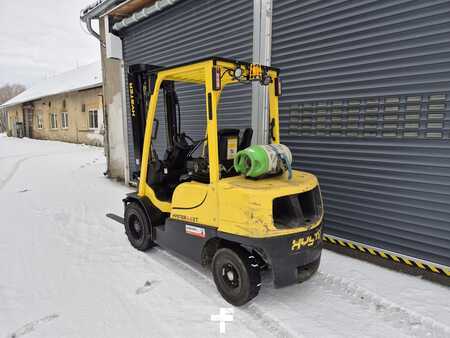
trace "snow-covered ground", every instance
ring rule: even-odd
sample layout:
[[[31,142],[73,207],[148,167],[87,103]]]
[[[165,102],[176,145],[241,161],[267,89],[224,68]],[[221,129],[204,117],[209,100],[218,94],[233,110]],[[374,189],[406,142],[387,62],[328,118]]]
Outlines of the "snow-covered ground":
[[[234,310],[234,321],[226,324],[226,334],[219,334],[219,323],[210,321],[210,316],[229,306],[217,292],[209,272],[194,263],[159,248],[144,253],[136,251],[129,245],[121,224],[105,217],[106,213],[122,214],[122,197],[131,189],[103,177],[105,159],[101,148],[55,142],[10,138],[0,134],[0,337],[160,337],[164,336],[187,337],[302,337],[405,337],[409,336],[432,337],[450,337],[450,289],[419,278],[395,272],[325,250],[319,272],[306,283],[274,290],[266,276],[259,296],[249,305]]]

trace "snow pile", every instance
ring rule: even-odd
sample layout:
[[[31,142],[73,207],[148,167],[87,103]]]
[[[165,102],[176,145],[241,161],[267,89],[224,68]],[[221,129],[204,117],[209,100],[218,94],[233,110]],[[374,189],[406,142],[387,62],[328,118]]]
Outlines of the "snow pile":
[[[430,334],[435,337],[450,337],[450,327],[441,323],[430,317],[418,313],[395,303],[344,278],[325,273],[318,272],[318,281],[326,284],[355,299],[359,302],[373,307],[378,312],[382,312],[386,321],[390,321],[401,324],[407,327],[414,333],[422,336]]]

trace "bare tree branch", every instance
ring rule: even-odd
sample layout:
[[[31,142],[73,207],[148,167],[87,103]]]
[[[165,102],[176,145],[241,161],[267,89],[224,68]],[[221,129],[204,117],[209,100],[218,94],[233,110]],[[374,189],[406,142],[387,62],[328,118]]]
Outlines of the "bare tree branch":
[[[26,88],[24,85],[20,84],[7,84],[1,87],[0,88],[0,104],[1,104],[16,96],[25,90]]]

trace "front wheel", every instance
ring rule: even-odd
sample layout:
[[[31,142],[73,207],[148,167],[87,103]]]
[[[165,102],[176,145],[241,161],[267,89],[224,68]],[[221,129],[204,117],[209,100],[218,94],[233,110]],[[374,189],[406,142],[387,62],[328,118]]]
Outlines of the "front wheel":
[[[132,246],[141,251],[146,251],[155,245],[151,238],[151,224],[145,212],[139,204],[135,202],[131,202],[126,205],[124,215],[125,231],[130,242]]]
[[[259,265],[254,257],[244,249],[237,247],[234,250],[229,248],[221,248],[214,255],[212,263],[212,270],[215,283],[218,290],[224,299],[231,304],[235,306],[241,306],[253,299],[258,293],[261,285],[260,270]]]

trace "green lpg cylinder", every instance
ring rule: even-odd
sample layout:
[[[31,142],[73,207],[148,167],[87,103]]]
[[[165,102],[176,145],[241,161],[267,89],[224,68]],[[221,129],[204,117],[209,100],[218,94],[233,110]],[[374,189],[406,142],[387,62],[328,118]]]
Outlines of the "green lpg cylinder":
[[[291,175],[292,154],[287,146],[280,144],[272,144],[268,145],[254,145],[238,152],[235,157],[234,162],[234,167],[237,172],[251,178],[258,178],[263,176],[280,174],[287,170],[289,171],[289,179]]]

